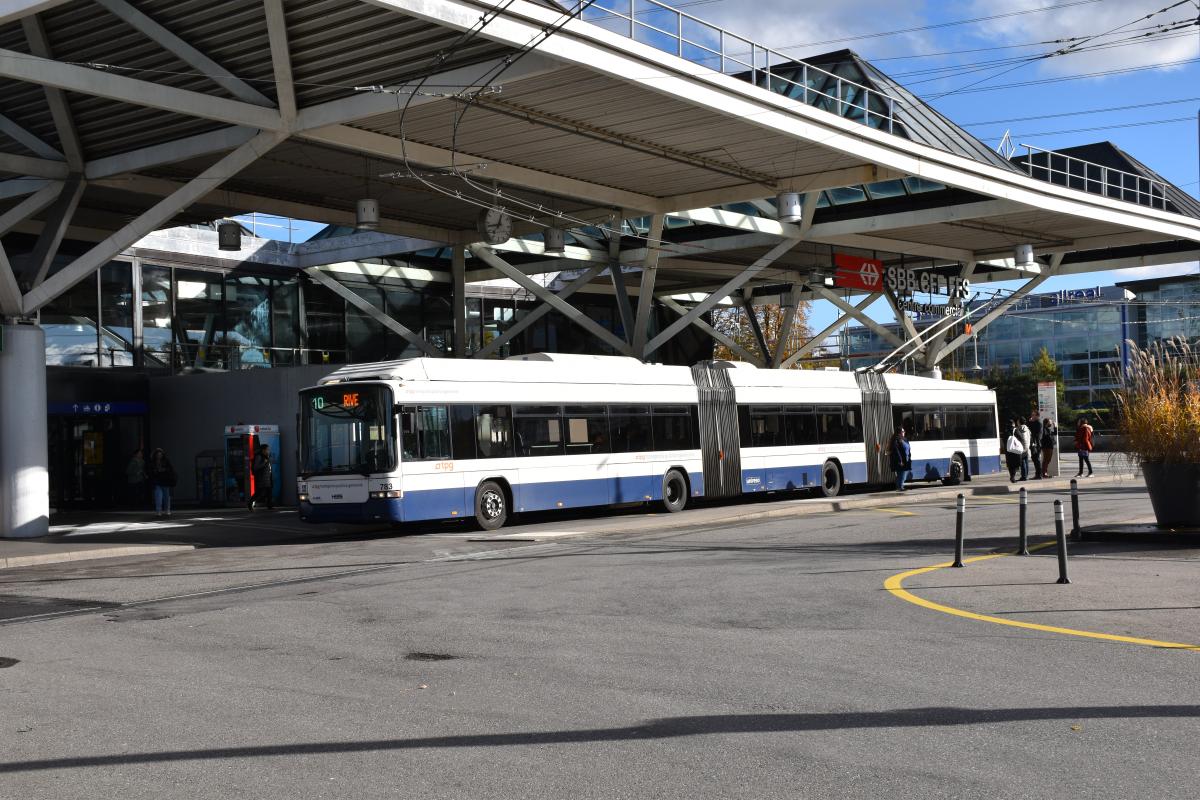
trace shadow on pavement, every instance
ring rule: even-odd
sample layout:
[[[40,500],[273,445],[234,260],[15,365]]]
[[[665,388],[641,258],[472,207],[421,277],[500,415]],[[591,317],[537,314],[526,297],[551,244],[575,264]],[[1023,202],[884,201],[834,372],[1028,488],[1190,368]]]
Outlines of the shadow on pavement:
[[[892,711],[836,713],[792,713],[674,717],[623,727],[387,739],[344,742],[318,742],[36,759],[0,763],[0,773],[12,773],[120,765],[232,759],[398,751],[423,749],[576,744],[663,739],[702,735],[788,733],[857,729],[963,726],[1063,720],[1200,718],[1200,705],[1159,705],[1155,706],[1096,706],[996,709],[978,709],[943,707],[903,709]]]

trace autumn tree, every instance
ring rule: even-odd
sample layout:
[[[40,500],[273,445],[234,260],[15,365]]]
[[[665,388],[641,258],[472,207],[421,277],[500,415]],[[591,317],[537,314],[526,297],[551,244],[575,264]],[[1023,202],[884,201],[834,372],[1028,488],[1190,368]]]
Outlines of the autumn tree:
[[[751,353],[760,354],[761,349],[746,310],[740,305],[717,307],[712,312],[712,326]],[[783,336],[787,313],[787,308],[777,303],[751,306],[769,351],[763,355],[764,360],[769,362]],[[784,360],[801,348],[811,336],[808,320],[810,306],[809,302],[799,302],[792,327],[786,338],[783,354]],[[726,360],[744,360],[743,356],[723,343],[717,343],[714,352],[714,358]]]

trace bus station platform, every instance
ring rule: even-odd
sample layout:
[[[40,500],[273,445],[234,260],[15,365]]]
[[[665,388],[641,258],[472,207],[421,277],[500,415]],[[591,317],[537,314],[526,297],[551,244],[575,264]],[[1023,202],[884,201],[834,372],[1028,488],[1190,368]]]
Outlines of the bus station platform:
[[[317,525],[301,522],[295,509],[287,508],[249,513],[243,508],[177,508],[171,519],[157,519],[152,511],[64,512],[51,515],[51,536],[21,540],[0,539],[0,568],[26,567],[74,561],[187,552],[194,549],[268,546],[288,543],[418,534],[451,529],[470,532],[469,523],[463,520],[411,524],[394,529],[387,525]],[[474,538],[479,541],[533,541],[579,535],[641,533],[697,527],[729,526],[815,514],[877,508],[898,508],[911,504],[953,500],[961,493],[968,497],[1016,495],[1022,487],[1042,491],[1069,491],[1070,477],[1010,483],[1006,474],[979,476],[956,487],[912,482],[903,494],[891,490],[865,491],[852,489],[839,497],[828,498],[797,494],[762,493],[724,501],[701,501],[679,515],[641,508],[581,510],[523,515],[495,533],[480,531]],[[1095,454],[1096,474],[1079,482],[1082,488],[1141,482],[1118,457]],[[563,535],[563,523],[572,530]]]

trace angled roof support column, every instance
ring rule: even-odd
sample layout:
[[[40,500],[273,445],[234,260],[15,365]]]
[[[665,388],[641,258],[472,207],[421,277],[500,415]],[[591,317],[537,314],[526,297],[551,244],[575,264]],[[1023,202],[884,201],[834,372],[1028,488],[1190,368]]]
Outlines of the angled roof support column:
[[[451,248],[452,262],[452,285],[451,290],[453,325],[453,354],[455,358],[465,358],[467,343],[467,306],[465,270],[465,249],[460,245],[456,245]]]
[[[747,320],[753,334],[761,355],[758,363],[765,364],[767,360],[771,358],[771,351],[766,341],[765,336],[753,307],[747,287],[743,287],[735,296],[738,304],[747,315]]]
[[[793,366],[801,359],[807,356],[824,342],[827,337],[850,322],[855,316],[850,313],[844,313],[828,326],[813,336],[798,350],[780,364],[780,368],[789,368]],[[869,295],[854,307],[855,312],[862,312],[882,296],[879,292]]]
[[[4,248],[0,244],[0,317],[7,316],[20,316],[22,312],[21,293],[12,268]]]
[[[937,365],[942,350],[945,346],[951,329],[947,329],[938,334],[936,338],[929,342],[925,352],[924,366],[927,371],[933,370]],[[976,261],[972,260],[965,263],[960,273],[960,277],[964,280],[970,280],[973,276],[977,265]],[[962,300],[955,298],[950,301],[952,305],[962,305]]]
[[[243,101],[267,107],[275,106],[268,98],[156,21],[124,0],[93,0],[98,4],[165,49]]]
[[[178,213],[218,187],[286,138],[286,134],[271,131],[261,133],[199,174],[177,191],[159,202],[27,294],[24,300],[24,313],[31,314],[107,262],[114,256],[138,240],[162,226]]]
[[[83,171],[83,151],[76,132],[72,115],[64,93],[58,89],[46,86],[44,90],[66,162],[72,171]],[[31,52],[36,56],[49,59],[53,57],[44,29],[38,16],[34,15],[21,19],[22,27]]]
[[[293,121],[297,115],[297,108],[287,30],[282,0],[264,0],[278,104],[281,115],[285,121]]]
[[[87,163],[83,173],[89,181],[172,163],[214,153],[232,150],[253,138],[258,131],[249,127],[234,126],[97,159]]]
[[[626,338],[631,344],[636,322],[624,278],[624,274],[621,264],[620,241],[621,243],[620,231],[623,225],[623,220],[618,218],[612,226],[613,230],[609,231],[607,244],[608,252],[610,277],[613,284],[617,304]]]
[[[784,303],[785,310],[779,333],[779,339],[776,344],[775,350],[771,357],[770,368],[779,369],[784,362],[785,349],[792,334],[799,307],[802,284],[797,282],[792,284]]]
[[[0,200],[30,195],[50,185],[51,181],[47,179],[30,176],[23,176],[0,181]]]
[[[534,281],[499,257],[484,243],[471,244],[469,248],[474,255],[564,315],[567,319],[591,333],[621,354],[632,354],[629,345],[586,315]]]
[[[862,324],[870,329],[885,340],[896,346],[902,345],[903,341],[892,332],[851,305],[825,287],[810,284],[808,288],[814,293],[838,307],[842,311],[849,314]]]
[[[6,234],[21,222],[38,213],[50,205],[63,189],[63,183],[55,182],[43,187],[12,208],[0,215],[0,236]]]
[[[317,267],[310,267],[304,270],[305,274],[342,298],[348,303],[371,317],[385,327],[395,332],[420,349],[427,357],[441,357],[442,353],[429,344],[425,339],[379,309],[367,300]]]
[[[492,340],[480,350],[473,354],[472,358],[480,359],[489,357],[496,353],[499,349],[513,340],[521,333],[554,309],[549,303],[543,302],[511,326],[500,336]],[[591,267],[561,290],[555,296],[564,301],[576,292],[596,278],[606,268],[601,263]]]
[[[765,366],[763,358],[747,349],[730,337],[714,328],[701,317],[697,317],[691,321],[691,325],[703,331],[716,341],[724,345],[750,363],[760,367]],[[682,317],[686,317],[688,313],[687,309],[669,297],[660,295],[659,300],[662,304]]]
[[[1032,278],[994,308],[973,324],[974,334],[961,334],[940,350],[936,356],[935,365],[971,339],[972,335],[976,334],[1008,310],[1017,302],[1034,290],[1056,273],[1061,264],[1065,254],[1060,254],[1053,255],[1049,266],[1043,269],[1041,273]]]
[[[798,244],[799,239],[791,239],[778,244],[769,252],[757,260],[752,265],[719,288],[694,307],[681,319],[673,323],[647,344],[642,354],[643,360],[699,317],[742,286]]]
[[[0,114],[0,132],[33,152],[41,158],[52,160],[65,160],[64,154],[27,130],[5,115]]]
[[[648,236],[646,253],[642,268],[635,325],[630,339],[634,352],[638,358],[644,358],[648,335],[649,319],[653,304],[658,265],[661,255],[663,242],[662,238],[665,219],[662,214],[652,215]]]
[[[917,330],[914,322],[900,307],[900,300],[893,291],[885,286],[883,293],[898,323],[902,328],[907,336],[910,343],[914,343],[918,352],[926,350],[925,344],[920,339],[920,334]]]
[[[35,288],[44,281],[85,189],[86,185],[81,175],[76,174],[68,178],[61,192],[47,214],[42,230],[31,256],[28,261],[25,274],[33,276],[31,283]]]

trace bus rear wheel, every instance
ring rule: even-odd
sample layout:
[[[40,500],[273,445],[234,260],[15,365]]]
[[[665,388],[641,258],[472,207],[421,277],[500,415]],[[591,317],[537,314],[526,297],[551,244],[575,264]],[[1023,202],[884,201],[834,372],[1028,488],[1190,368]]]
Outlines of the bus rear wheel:
[[[835,462],[831,460],[825,462],[822,468],[821,476],[822,480],[821,485],[821,490],[824,497],[835,497],[839,495],[843,486],[843,477],[839,465]]]
[[[506,493],[500,485],[494,481],[485,481],[477,487],[475,498],[475,519],[481,529],[490,531],[499,529],[505,524],[508,514],[508,506]]]
[[[671,469],[664,475],[662,490],[662,508],[669,513],[681,512],[686,506],[688,498],[687,483],[683,475],[679,470]]]
[[[957,485],[965,481],[969,480],[969,475],[965,461],[961,455],[955,454],[952,458],[949,465],[949,485]]]

